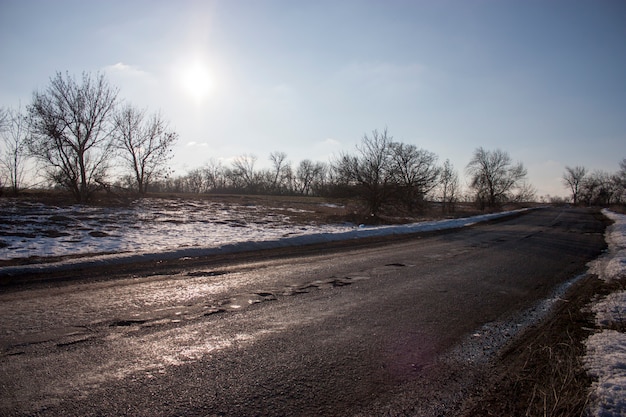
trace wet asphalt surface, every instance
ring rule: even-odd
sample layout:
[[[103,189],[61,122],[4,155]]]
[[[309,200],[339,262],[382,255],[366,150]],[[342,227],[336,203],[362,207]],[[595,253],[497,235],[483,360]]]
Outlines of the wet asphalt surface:
[[[511,320],[549,294],[558,286],[585,271],[585,264],[604,250],[604,224],[596,211],[565,208],[538,209],[517,217],[460,230],[352,249],[346,248],[285,257],[253,258],[216,265],[209,261],[162,272],[155,268],[142,274],[108,271],[112,279],[91,280],[88,269],[72,282],[0,288],[0,415],[28,415],[239,416],[452,415],[462,407],[464,398],[476,394],[485,363],[449,355],[459,344],[472,337],[480,340],[482,325],[504,319]],[[477,350],[489,351],[490,340],[482,340]]]

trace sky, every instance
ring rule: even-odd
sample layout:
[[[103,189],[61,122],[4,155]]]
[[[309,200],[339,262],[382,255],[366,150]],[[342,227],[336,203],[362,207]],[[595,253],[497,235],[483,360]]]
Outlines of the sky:
[[[27,107],[35,90],[44,90],[58,70],[78,77],[83,71],[104,73],[124,101],[161,114],[180,135],[171,164],[177,176],[216,160],[228,165],[233,158],[244,154],[257,156],[257,168],[270,167],[269,153],[284,152],[295,167],[303,158],[327,163],[343,152],[353,153],[365,134],[386,129],[394,139],[436,153],[441,163],[448,158],[462,177],[476,147],[505,150],[514,161],[522,162],[538,195],[568,195],[561,179],[565,166],[583,165],[589,170],[617,171],[626,154],[626,1],[581,0],[413,0],[279,1],[263,0],[167,1],[133,0],[0,0],[0,107]]]

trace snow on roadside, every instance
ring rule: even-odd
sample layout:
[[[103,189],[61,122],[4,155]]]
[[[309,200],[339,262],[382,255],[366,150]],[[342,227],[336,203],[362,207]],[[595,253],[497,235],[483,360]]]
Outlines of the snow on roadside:
[[[618,291],[597,302],[591,307],[596,316],[596,325],[601,331],[589,337],[586,342],[587,353],[584,359],[590,375],[598,379],[592,385],[592,395],[593,401],[589,410],[591,415],[605,417],[626,416],[626,332],[626,291]],[[597,274],[602,280],[611,281],[626,278],[626,215],[621,215],[606,210],[602,213],[615,222],[606,230],[606,240],[609,247],[607,255],[601,257],[592,264],[590,271]]]

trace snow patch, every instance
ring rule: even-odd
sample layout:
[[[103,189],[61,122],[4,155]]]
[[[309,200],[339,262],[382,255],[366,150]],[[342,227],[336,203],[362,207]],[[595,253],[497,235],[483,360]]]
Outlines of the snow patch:
[[[599,327],[618,327],[622,326],[626,329],[626,291],[620,291],[608,295],[608,296],[596,304],[591,307],[596,316],[596,325]]]
[[[587,341],[587,351],[586,362],[590,374],[599,380],[593,384],[594,402],[590,410],[592,416],[613,417],[626,415],[626,334],[613,330],[605,330],[591,336]]]
[[[626,334],[615,329],[626,329],[626,291],[620,291],[612,294],[594,304],[591,308],[596,315],[596,325],[603,330],[587,338],[586,344],[587,352],[584,358],[589,374],[598,380],[592,384],[593,401],[589,411],[592,416],[611,417],[626,416]],[[603,214],[615,222],[607,228],[605,238],[609,246],[607,254],[597,259],[591,266],[591,271],[595,273],[602,279],[609,281],[626,278],[626,216],[604,210]]]
[[[606,281],[618,280],[626,277],[626,216],[604,209],[603,214],[614,222],[613,224],[608,227],[605,235],[605,239],[608,245],[608,251],[606,255],[599,258],[590,265],[590,272],[596,274],[600,278]]]

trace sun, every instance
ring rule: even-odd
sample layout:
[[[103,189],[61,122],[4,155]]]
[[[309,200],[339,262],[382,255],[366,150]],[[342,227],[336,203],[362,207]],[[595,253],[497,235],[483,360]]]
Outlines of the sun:
[[[207,65],[200,61],[196,61],[182,66],[180,73],[180,83],[182,88],[185,93],[198,103],[205,101],[210,95],[214,87],[214,82],[210,71]]]

